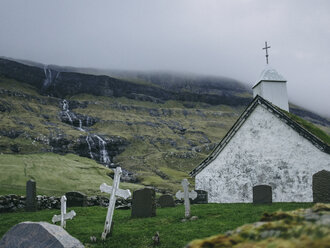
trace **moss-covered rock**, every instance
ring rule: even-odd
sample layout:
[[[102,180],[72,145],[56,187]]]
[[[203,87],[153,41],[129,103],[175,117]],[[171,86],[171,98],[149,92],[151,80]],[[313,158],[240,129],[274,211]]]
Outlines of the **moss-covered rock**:
[[[242,247],[274,248],[279,247],[313,247],[317,248],[324,247],[330,247],[330,204],[317,204],[309,209],[300,209],[288,212],[277,211],[271,214],[265,213],[261,218],[260,222],[245,225],[227,233],[214,236],[201,240],[195,240],[188,244],[185,248],[204,248],[208,247],[212,248],[229,247],[233,247],[237,248]]]

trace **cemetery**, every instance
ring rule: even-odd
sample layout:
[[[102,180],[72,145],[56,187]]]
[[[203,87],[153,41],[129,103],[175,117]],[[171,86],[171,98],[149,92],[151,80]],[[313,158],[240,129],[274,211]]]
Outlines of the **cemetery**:
[[[37,182],[29,180],[26,185],[26,202],[25,207],[9,213],[1,213],[0,239],[0,247],[18,247],[23,244],[27,247],[152,247],[188,247],[192,248],[205,247],[205,244],[226,245],[250,242],[271,242],[273,237],[279,246],[282,237],[295,236],[295,243],[302,244],[307,241],[303,237],[304,232],[308,233],[312,230],[318,229],[318,240],[315,244],[322,245],[330,239],[330,204],[315,203],[273,203],[271,187],[264,185],[260,185],[253,188],[253,203],[241,203],[211,204],[207,202],[207,192],[191,189],[189,181],[184,178],[181,183],[182,189],[176,193],[175,198],[169,194],[157,196],[154,189],[148,188],[137,190],[132,193],[127,189],[122,189],[120,185],[121,167],[116,167],[112,186],[105,183],[100,185],[100,192],[110,195],[107,204],[94,206],[88,203],[91,198],[80,192],[68,192],[60,197],[60,203],[46,209],[38,208]],[[328,191],[324,190],[328,185],[328,180],[324,180],[328,172],[324,171],[315,176],[321,178],[314,184],[315,202],[330,202],[328,198]],[[116,203],[122,199],[127,200],[132,203],[125,208]],[[308,237],[312,240],[314,234]],[[212,237],[207,238],[214,235],[221,235]]]

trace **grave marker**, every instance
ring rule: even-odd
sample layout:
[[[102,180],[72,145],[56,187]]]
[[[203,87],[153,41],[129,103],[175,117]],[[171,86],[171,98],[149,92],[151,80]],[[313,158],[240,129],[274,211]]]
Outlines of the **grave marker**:
[[[174,200],[172,196],[168,194],[167,194],[160,196],[160,197],[158,201],[160,205],[162,208],[167,207],[174,207],[175,205],[175,204]]]
[[[132,204],[132,209],[131,216],[132,218],[137,217],[137,218],[152,217],[156,216],[156,197],[155,190],[150,188],[146,188],[134,191],[133,195]]]
[[[323,170],[314,174],[313,177],[312,187],[313,191],[313,202],[319,202],[326,203],[330,203],[330,171]]]
[[[197,194],[197,198],[191,201],[192,204],[207,204],[208,202],[208,192],[203,190],[195,190]]]
[[[27,181],[26,186],[26,211],[36,211],[37,209],[36,192],[36,182],[33,180],[31,179]]]
[[[66,220],[69,219],[74,219],[72,218],[76,216],[76,214],[74,210],[72,210],[68,213],[66,213],[66,200],[67,202],[66,196],[62,196],[61,199],[61,215],[54,215],[52,219],[52,222],[53,224],[57,222],[61,221],[61,227],[64,228],[66,227]]]
[[[73,192],[67,192],[65,195],[67,199],[67,206],[70,207],[83,207],[87,206],[87,196],[84,194],[80,192],[76,191],[71,191]]]
[[[119,186],[120,181],[120,177],[122,173],[121,167],[118,167],[114,170],[115,172],[113,183],[113,186],[109,186],[105,183],[101,184],[100,187],[101,192],[106,192],[104,193],[112,194],[110,196],[108,209],[105,223],[104,230],[102,234],[102,240],[105,240],[107,236],[110,231],[112,222],[113,214],[114,209],[116,201],[116,197],[121,197],[125,199],[126,199],[131,196],[131,192],[127,189],[127,190],[120,189]]]
[[[272,190],[271,186],[267,185],[258,185],[253,187],[253,203],[256,204],[271,204],[272,202]]]
[[[192,190],[193,191],[189,192],[189,188],[188,187],[190,183],[189,183],[187,179],[183,179],[181,183],[182,186],[184,190],[182,193],[180,189],[176,194],[176,198],[180,199],[184,199],[185,211],[185,218],[189,218],[190,216],[190,202],[189,198],[190,198],[194,200],[197,196],[197,195],[196,191]]]

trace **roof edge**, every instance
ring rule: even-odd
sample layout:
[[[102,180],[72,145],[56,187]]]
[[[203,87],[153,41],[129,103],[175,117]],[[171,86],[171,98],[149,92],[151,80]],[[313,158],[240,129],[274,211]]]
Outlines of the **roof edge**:
[[[208,157],[203,160],[198,166],[189,173],[190,177],[194,177],[214,160],[228,143],[238,130],[244,123],[250,115],[257,105],[263,105],[271,112],[281,119],[288,125],[295,130],[298,134],[302,136],[308,140],[315,146],[320,150],[330,155],[330,146],[317,137],[295,121],[290,117],[283,112],[280,108],[274,105],[263,98],[261,96],[257,95],[245,110],[227,133],[213,150]]]

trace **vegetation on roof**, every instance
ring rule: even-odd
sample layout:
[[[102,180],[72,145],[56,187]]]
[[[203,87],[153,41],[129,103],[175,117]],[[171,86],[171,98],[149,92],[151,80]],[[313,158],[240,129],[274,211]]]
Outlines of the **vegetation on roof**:
[[[327,144],[330,145],[330,136],[325,132],[313,124],[293,114],[283,110],[282,111],[286,113],[285,114],[303,127],[311,133]]]

